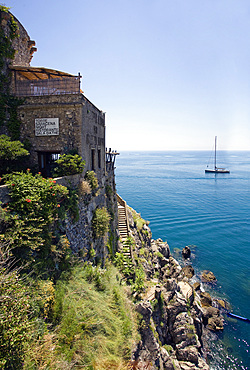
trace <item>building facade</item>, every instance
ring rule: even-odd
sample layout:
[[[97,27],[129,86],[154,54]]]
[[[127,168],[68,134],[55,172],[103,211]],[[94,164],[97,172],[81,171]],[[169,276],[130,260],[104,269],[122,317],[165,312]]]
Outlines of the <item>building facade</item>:
[[[30,155],[31,164],[46,177],[51,176],[54,161],[62,154],[73,153],[78,153],[86,163],[85,170],[95,170],[99,181],[105,177],[106,169],[105,127],[105,114],[86,98],[80,89],[81,78],[80,74],[74,75],[52,69],[29,66],[33,54],[36,50],[35,43],[21,24],[11,13],[1,12],[1,26],[7,36],[9,32],[10,18],[14,19],[18,27],[19,36],[12,41],[12,46],[15,51],[14,59],[8,60],[8,70],[11,74],[10,94],[21,99],[21,103],[18,107],[18,115],[21,122],[20,139],[28,141],[30,145]]]

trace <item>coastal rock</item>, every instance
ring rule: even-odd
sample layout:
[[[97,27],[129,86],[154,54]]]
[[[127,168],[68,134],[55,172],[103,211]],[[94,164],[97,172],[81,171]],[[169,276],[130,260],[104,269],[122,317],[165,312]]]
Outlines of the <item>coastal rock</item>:
[[[200,291],[200,288],[201,286],[199,282],[195,282],[193,285],[194,290],[196,291]]]
[[[178,315],[182,312],[187,312],[187,303],[185,299],[181,294],[177,293],[175,293],[177,294],[173,297],[172,302],[169,302],[167,307],[166,307],[169,319],[169,325],[171,331],[172,329],[177,316]]]
[[[170,277],[173,278],[177,278],[179,275],[181,271],[181,267],[177,261],[171,256],[169,258],[169,267],[168,271],[164,274],[166,278]]]
[[[212,305],[212,299],[209,293],[207,292],[201,292],[200,295],[201,303],[202,307],[208,307]]]
[[[221,317],[212,317],[208,319],[208,323],[207,327],[209,330],[216,331],[220,331],[224,329],[224,326],[223,321]]]
[[[194,364],[198,364],[199,354],[198,349],[194,346],[188,346],[184,348],[177,348],[176,352],[177,358],[180,361],[185,361],[190,362]]]
[[[182,251],[182,255],[184,259],[186,259],[190,258],[191,254],[191,251],[189,247],[187,246],[185,246]]]
[[[215,283],[217,280],[215,276],[211,271],[207,270],[206,270],[202,272],[202,279],[204,282]]]
[[[199,369],[204,370],[209,370],[209,366],[206,363],[202,358],[199,358],[198,360],[198,364],[196,364],[189,362],[184,362],[180,361],[179,363],[180,367],[181,370],[195,370]]]
[[[160,252],[161,252],[163,256],[167,259],[169,259],[170,255],[170,250],[169,246],[166,242],[164,243],[165,242],[160,242],[159,244],[158,242]]]
[[[191,279],[194,275],[194,268],[190,265],[186,266],[185,265],[182,269],[182,271],[183,275],[189,279]]]
[[[216,306],[216,307],[224,309],[228,309],[226,310],[230,309],[230,305],[229,304],[226,300],[220,299],[215,299],[214,302]]]
[[[173,279],[168,279],[164,285],[165,289],[168,291],[170,291],[175,292],[180,290],[180,289],[177,283],[176,279],[175,279],[171,278]]]
[[[177,316],[172,329],[172,337],[174,342],[178,348],[183,348],[190,345],[196,345],[197,343],[195,332],[195,328],[194,327],[192,318],[186,313],[188,312],[182,312]]]
[[[208,326],[206,327],[210,330],[215,331],[219,331],[224,329],[224,326],[223,319],[220,315],[220,310],[214,307],[209,307],[205,309],[203,309],[204,320],[204,324]]]
[[[149,301],[142,301],[136,305],[136,311],[141,314],[146,322],[147,323],[149,323],[151,315],[152,315],[152,309],[151,305]]]
[[[135,246],[133,252],[134,256],[140,258],[140,262],[147,275],[147,279],[153,281],[143,299],[135,306],[137,312],[141,314],[140,334],[141,338],[140,342],[134,348],[131,360],[131,368],[138,370],[186,370],[190,369],[197,370],[201,369],[205,370],[209,369],[202,357],[204,333],[203,314],[202,310],[198,303],[200,303],[199,293],[195,295],[190,296],[189,291],[194,292],[193,287],[188,283],[188,279],[192,278],[194,274],[194,270],[192,266],[186,266],[182,269],[180,265],[170,253],[169,246],[160,239],[152,240],[150,231],[143,226],[143,229],[138,229],[130,216],[130,230],[135,242]],[[202,298],[206,305],[212,303],[206,293]],[[208,314],[206,324],[213,325]],[[215,322],[214,326],[218,328],[218,323]],[[188,256],[188,247],[186,251]]]

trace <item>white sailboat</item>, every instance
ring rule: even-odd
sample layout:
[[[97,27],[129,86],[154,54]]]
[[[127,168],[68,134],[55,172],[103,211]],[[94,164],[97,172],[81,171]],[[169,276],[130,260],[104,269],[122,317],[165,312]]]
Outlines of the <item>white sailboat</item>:
[[[214,162],[214,168],[210,169],[209,168],[205,169],[205,173],[230,173],[230,171],[225,168],[221,168],[217,167],[217,162],[216,164],[217,158],[217,151],[216,153],[217,147],[217,136],[215,136],[215,145]]]

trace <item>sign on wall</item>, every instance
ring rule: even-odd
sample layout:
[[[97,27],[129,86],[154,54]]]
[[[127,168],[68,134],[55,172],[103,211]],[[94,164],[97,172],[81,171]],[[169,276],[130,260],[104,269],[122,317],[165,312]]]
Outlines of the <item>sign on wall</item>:
[[[59,135],[59,118],[37,118],[39,119],[35,119],[35,136],[46,136]]]

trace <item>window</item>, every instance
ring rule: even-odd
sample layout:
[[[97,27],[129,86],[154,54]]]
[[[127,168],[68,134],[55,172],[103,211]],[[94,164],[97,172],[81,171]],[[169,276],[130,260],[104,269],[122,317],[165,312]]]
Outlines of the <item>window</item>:
[[[101,149],[99,149],[98,152],[98,167],[101,168]]]
[[[94,172],[95,168],[95,149],[91,149],[91,168]]]

